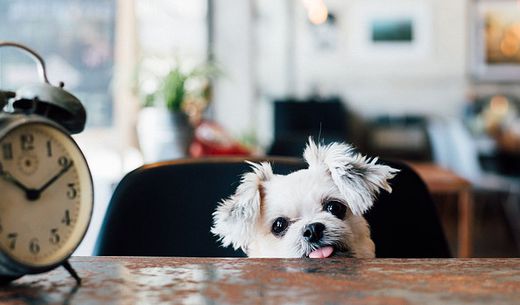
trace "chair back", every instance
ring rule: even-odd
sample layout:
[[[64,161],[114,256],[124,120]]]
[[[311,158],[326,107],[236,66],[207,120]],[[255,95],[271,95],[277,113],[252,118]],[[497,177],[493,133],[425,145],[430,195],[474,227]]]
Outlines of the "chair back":
[[[233,194],[240,181],[241,175],[251,169],[243,157],[224,157],[219,158],[185,159],[155,163],[143,166],[127,174],[118,185],[110,201],[94,252],[96,255],[141,256],[229,257],[245,256],[243,252],[221,247],[216,238],[210,231],[212,223],[212,214],[218,202]],[[272,163],[274,174],[285,174],[306,167],[302,159],[281,157],[265,158],[248,157],[247,160],[254,162],[268,161]]]
[[[191,159],[155,163],[141,167],[126,175],[118,185],[109,204],[96,246],[95,254],[111,256],[174,256],[197,257],[237,257],[244,256],[244,252],[221,247],[216,238],[209,232],[212,225],[212,214],[218,202],[232,195],[240,182],[241,175],[250,170],[250,166],[244,162],[244,158],[232,157]],[[366,217],[372,229],[372,238],[376,245],[376,256],[381,257],[449,257],[449,250],[432,201],[425,185],[416,173],[404,164],[392,162],[383,162],[402,171],[391,182],[394,191],[390,194],[383,191]],[[307,167],[302,159],[283,157],[270,157],[268,158],[247,158],[252,162],[268,161],[272,163],[274,174],[286,174]]]

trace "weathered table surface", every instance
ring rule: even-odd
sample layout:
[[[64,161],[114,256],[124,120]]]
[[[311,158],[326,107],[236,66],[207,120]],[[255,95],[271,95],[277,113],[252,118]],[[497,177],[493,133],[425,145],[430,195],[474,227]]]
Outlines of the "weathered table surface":
[[[79,288],[62,267],[46,274],[25,276],[5,287],[0,288],[0,304],[520,304],[520,259],[386,259],[364,260],[343,258],[333,259],[242,259],[196,258],[105,257],[76,257],[70,261],[84,280]]]

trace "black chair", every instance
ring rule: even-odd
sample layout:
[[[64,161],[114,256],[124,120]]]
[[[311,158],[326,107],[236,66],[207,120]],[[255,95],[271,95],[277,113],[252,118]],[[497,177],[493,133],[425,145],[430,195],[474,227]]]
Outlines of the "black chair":
[[[220,246],[210,231],[212,223],[212,213],[220,200],[231,195],[237,187],[243,173],[250,170],[242,158],[229,157],[225,158],[191,159],[157,163],[141,167],[126,175],[118,185],[109,205],[96,246],[95,254],[109,256],[175,256],[198,257],[242,257],[244,253]],[[449,257],[449,251],[431,199],[425,185],[415,173],[403,164],[388,163],[402,170],[392,181],[394,192],[390,194],[382,193],[371,211],[366,215],[371,227],[378,257]],[[301,159],[293,158],[274,157],[269,159],[275,173],[284,174],[307,167]],[[247,158],[255,163],[266,159],[260,158]]]
[[[233,194],[243,173],[250,170],[250,166],[245,163],[243,158],[227,157],[223,158],[189,159],[155,163],[138,168],[125,176],[115,190],[107,210],[94,253],[98,255],[161,256],[210,257],[236,257],[244,256],[243,251],[235,251],[231,248],[220,247],[216,239],[210,232],[212,221],[212,213],[220,200]],[[272,158],[273,169],[276,173],[285,174],[301,168],[303,164],[302,160],[289,158]],[[266,158],[246,158],[257,163]]]
[[[448,244],[433,201],[426,185],[416,172],[404,163],[393,161],[380,161],[380,162],[401,170],[391,181],[392,193],[382,191],[373,206],[364,216],[371,227],[371,236],[376,246],[376,257],[385,258],[447,258],[451,256]]]

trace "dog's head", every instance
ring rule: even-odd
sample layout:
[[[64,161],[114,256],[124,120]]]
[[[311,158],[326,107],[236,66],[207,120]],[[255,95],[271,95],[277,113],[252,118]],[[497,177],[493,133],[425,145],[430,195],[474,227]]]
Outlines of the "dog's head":
[[[269,163],[252,164],[252,171],[243,175],[241,182],[234,194],[221,202],[214,213],[214,225],[211,230],[213,234],[217,235],[224,246],[232,245],[236,249],[241,248],[248,256],[261,257],[319,257],[330,256],[333,250],[337,253],[346,252],[354,256],[371,256],[365,252],[374,252],[367,224],[361,215],[371,207],[376,196],[382,188],[391,193],[391,188],[388,182],[398,171],[386,165],[376,164],[377,159],[368,159],[360,154],[354,152],[351,146],[340,143],[334,143],[325,146],[316,144],[310,139],[303,156],[309,167],[286,175],[274,175]]]

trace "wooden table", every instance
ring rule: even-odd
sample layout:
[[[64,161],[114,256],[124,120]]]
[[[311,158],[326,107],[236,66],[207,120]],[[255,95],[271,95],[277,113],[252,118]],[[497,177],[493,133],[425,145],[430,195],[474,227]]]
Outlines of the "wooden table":
[[[25,304],[185,304],[496,304],[517,304],[520,300],[520,259],[378,259],[368,260],[343,258],[317,259],[171,258],[87,257],[72,258],[71,263],[83,278],[83,285],[76,288],[75,283],[61,267],[47,274],[26,276],[5,287],[0,288],[0,304],[12,305]]]
[[[418,174],[423,180],[432,194],[452,194],[458,197],[458,220],[457,224],[458,228],[458,256],[464,258],[471,257],[473,244],[472,243],[473,213],[473,204],[471,188],[471,183],[467,180],[461,177],[449,170],[432,163],[407,162]]]

